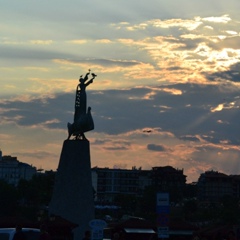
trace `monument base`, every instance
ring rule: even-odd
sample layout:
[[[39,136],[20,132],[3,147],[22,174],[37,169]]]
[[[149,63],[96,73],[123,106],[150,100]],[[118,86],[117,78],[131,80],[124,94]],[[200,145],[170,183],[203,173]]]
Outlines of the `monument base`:
[[[56,175],[54,188],[51,202],[49,206],[49,213],[60,216],[65,219],[79,225],[74,231],[74,240],[79,240],[83,238],[85,231],[90,229],[89,225],[89,221],[94,220],[94,202],[91,173],[90,152],[89,141],[85,140],[65,140],[63,144],[61,155]]]

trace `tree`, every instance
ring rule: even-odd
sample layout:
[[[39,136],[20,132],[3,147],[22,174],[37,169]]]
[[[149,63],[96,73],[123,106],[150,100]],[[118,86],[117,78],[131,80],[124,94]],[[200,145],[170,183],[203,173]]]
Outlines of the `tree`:
[[[19,198],[15,187],[9,184],[3,180],[0,180],[0,215],[2,216],[6,216],[15,215],[17,211],[18,202]]]
[[[52,171],[42,174],[38,174],[34,176],[31,180],[20,180],[18,186],[17,185],[17,190],[21,200],[21,205],[19,206],[22,214],[23,215],[28,218],[34,220],[38,217],[39,217],[40,212],[45,211],[46,207],[48,206],[52,196],[53,188],[54,185],[55,173]]]
[[[48,206],[49,202],[50,202],[53,190],[54,185],[55,173],[51,171],[43,174],[34,175],[32,179],[28,181],[24,180],[20,180],[19,184],[18,185],[18,191],[23,201],[23,203],[34,206],[38,206],[43,205]]]
[[[237,223],[239,218],[239,200],[235,197],[228,195],[224,195],[222,198],[221,203],[222,201],[222,207],[221,211],[220,216],[223,221],[227,223]]]

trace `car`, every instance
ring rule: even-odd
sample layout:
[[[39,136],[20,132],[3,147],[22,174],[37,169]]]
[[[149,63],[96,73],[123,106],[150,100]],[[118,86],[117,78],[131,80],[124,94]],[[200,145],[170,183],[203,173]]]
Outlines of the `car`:
[[[22,228],[22,232],[23,232],[26,238],[26,240],[38,240],[40,235],[40,229],[32,228]],[[14,234],[16,233],[16,229],[14,228],[0,228],[0,240],[13,240]]]

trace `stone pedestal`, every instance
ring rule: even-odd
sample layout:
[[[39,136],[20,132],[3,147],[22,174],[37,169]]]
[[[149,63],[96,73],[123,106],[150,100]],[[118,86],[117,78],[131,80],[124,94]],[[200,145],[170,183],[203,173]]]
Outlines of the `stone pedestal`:
[[[49,206],[49,213],[51,214],[58,215],[67,220],[79,225],[79,227],[74,230],[74,240],[78,240],[82,239],[85,231],[89,229],[89,221],[94,219],[94,204],[92,184],[91,174],[90,151],[89,141],[85,140],[65,140],[63,146],[60,159],[59,165],[57,171],[54,188],[53,194],[51,202]]]

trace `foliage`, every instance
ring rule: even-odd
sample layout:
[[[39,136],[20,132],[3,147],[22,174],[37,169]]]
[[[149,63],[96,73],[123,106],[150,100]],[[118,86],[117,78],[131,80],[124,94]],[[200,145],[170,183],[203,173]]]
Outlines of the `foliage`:
[[[20,180],[20,181],[17,188],[22,200],[23,204],[27,205],[36,206],[43,205],[47,206],[49,203],[51,199],[54,183],[55,174],[52,172],[47,172],[49,173],[35,175],[30,181],[24,180]]]
[[[0,180],[0,216],[12,215],[16,214],[18,203],[18,196],[17,191],[15,187],[9,184],[2,180]]]
[[[121,211],[125,213],[126,214],[132,215],[135,214],[136,211],[137,201],[136,195],[124,194],[120,194],[115,197],[114,202],[117,206],[121,206]]]
[[[183,206],[184,210],[185,218],[189,219],[190,218],[196,213],[198,209],[198,205],[197,200],[193,199],[191,199],[189,200],[184,202],[184,208]]]
[[[239,205],[239,200],[238,198],[227,195],[223,196],[223,197],[221,201],[222,203],[221,213],[220,211],[220,216],[223,221],[227,223],[235,223],[238,221],[240,212]]]
[[[0,180],[0,216],[7,216],[20,214],[30,219],[36,219],[39,215],[39,210],[47,207],[51,199],[54,185],[55,173],[51,171],[43,174],[38,174],[28,181],[26,180],[21,180],[16,188],[2,180]],[[173,189],[169,192],[170,196],[170,202],[173,203],[170,213],[170,217],[176,217],[190,221],[214,222],[219,221],[226,223],[237,223],[240,219],[239,198],[234,197],[227,195],[223,196],[218,202],[205,202],[204,204],[199,202],[195,196],[195,188],[189,187],[184,195],[190,197],[180,201],[178,192]],[[115,210],[107,210],[101,211],[96,214],[104,215],[108,214],[116,217],[120,217],[123,215],[129,215],[141,217],[151,220],[156,219],[156,195],[159,190],[155,185],[146,187],[141,196],[125,194],[120,194],[115,197],[113,205],[114,204],[121,207],[121,209]],[[173,200],[178,201],[176,205]],[[93,189],[93,195],[95,194]]]

